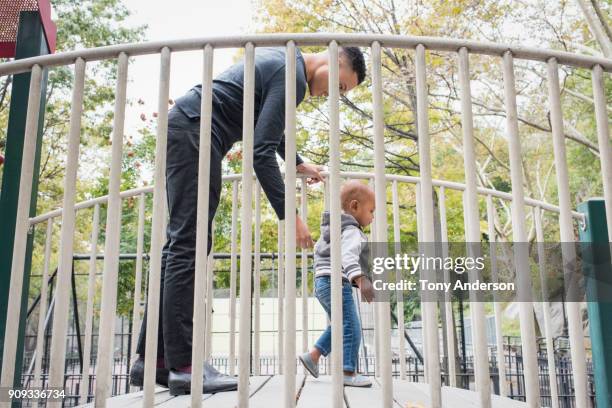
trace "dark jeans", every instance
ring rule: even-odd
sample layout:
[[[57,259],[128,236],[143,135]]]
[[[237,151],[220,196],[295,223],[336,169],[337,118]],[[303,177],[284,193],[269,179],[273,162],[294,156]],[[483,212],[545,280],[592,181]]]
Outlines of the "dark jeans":
[[[161,290],[157,358],[165,357],[166,368],[178,368],[191,365],[193,324],[195,265],[198,165],[200,126],[199,120],[191,120],[176,108],[169,110],[168,127],[166,182],[169,217],[167,228],[167,240],[162,251],[161,274]],[[212,237],[211,225],[219,202],[222,183],[222,162],[225,152],[219,139],[213,136],[211,146],[208,239],[207,254],[211,251]],[[143,358],[145,351],[146,327],[146,311],[145,311],[136,352]]]

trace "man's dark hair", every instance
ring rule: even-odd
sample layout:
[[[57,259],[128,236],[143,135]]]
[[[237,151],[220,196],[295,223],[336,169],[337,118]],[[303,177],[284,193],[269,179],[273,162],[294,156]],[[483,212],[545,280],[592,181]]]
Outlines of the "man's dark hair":
[[[366,68],[365,64],[364,55],[358,47],[341,47],[340,51],[340,55],[346,58],[352,69],[357,75],[358,79],[358,84],[362,83],[365,78],[366,72]]]

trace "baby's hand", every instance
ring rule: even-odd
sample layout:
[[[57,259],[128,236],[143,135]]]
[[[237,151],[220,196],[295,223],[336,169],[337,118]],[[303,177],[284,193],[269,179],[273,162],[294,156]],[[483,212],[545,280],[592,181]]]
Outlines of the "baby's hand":
[[[366,300],[369,304],[374,298],[374,290],[371,281],[365,276],[359,276],[355,281],[360,290],[362,298]]]

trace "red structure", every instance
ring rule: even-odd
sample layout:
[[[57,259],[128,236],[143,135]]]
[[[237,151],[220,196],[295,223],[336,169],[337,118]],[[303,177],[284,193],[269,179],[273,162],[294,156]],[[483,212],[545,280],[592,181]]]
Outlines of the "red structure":
[[[50,0],[0,0],[0,58],[11,58],[15,56],[16,43],[20,11],[38,11],[40,15],[41,20],[45,33],[48,48],[51,54],[55,52],[57,31],[55,23],[51,19],[51,7]]]

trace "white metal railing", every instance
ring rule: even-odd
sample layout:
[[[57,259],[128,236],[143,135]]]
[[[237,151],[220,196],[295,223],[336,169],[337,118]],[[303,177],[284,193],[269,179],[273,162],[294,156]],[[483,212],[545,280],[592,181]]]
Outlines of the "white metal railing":
[[[32,72],[26,125],[6,332],[18,331],[27,234],[29,227],[47,220],[47,239],[52,231],[54,219],[61,217],[60,257],[54,311],[49,386],[63,386],[67,322],[69,265],[72,255],[75,211],[93,206],[99,217],[99,205],[107,205],[104,270],[96,378],[96,406],[104,406],[109,393],[117,287],[121,204],[123,197],[141,196],[140,214],[144,217],[144,194],[154,192],[148,294],[148,312],[143,406],[152,406],[153,398],[159,305],[161,253],[165,228],[165,174],[168,96],[172,53],[202,49],[204,63],[199,167],[198,210],[195,290],[208,296],[195,296],[191,405],[198,408],[202,402],[202,362],[210,353],[211,257],[207,257],[208,176],[210,170],[211,96],[212,64],[215,48],[244,48],[245,73],[242,175],[225,177],[237,190],[237,182],[242,182],[240,255],[249,259],[252,252],[252,163],[254,107],[254,47],[283,46],[287,49],[285,126],[287,169],[295,168],[295,46],[327,45],[330,59],[329,73],[330,169],[328,176],[329,197],[324,200],[331,211],[332,271],[332,407],[342,407],[342,338],[339,189],[341,177],[363,178],[373,180],[378,204],[372,233],[377,241],[387,240],[386,194],[389,181],[393,189],[394,239],[398,239],[398,182],[416,184],[420,242],[434,242],[432,191],[439,188],[441,219],[445,219],[445,190],[463,190],[467,242],[479,242],[478,194],[486,197],[489,226],[495,218],[494,198],[512,201],[512,226],[514,242],[527,241],[525,204],[535,208],[536,231],[541,234],[541,210],[559,212],[562,241],[574,242],[573,221],[582,217],[571,210],[559,89],[558,64],[591,69],[604,193],[609,229],[612,238],[612,161],[605,101],[604,72],[612,72],[612,60],[557,51],[441,38],[359,34],[264,34],[222,38],[208,38],[111,46],[19,60],[0,64],[0,75]],[[28,219],[42,72],[43,68],[74,65],[75,73],[63,209]],[[554,154],[559,196],[559,207],[524,197],[513,60],[517,58],[547,63]],[[507,130],[512,186],[512,194],[476,187],[469,70],[469,54],[482,54],[502,59]],[[118,65],[108,196],[74,204],[86,63],[94,61],[117,59]],[[154,186],[120,193],[121,162],[129,57],[147,54],[160,54],[160,73]],[[381,47],[407,48],[416,50],[416,83],[420,177],[385,175],[384,128],[381,62]],[[375,173],[340,173],[338,46],[370,47],[374,117]],[[432,179],[428,119],[426,51],[456,53],[460,72],[465,184]],[[282,336],[283,407],[295,406],[296,298],[295,220],[289,217],[281,224],[285,255],[279,276],[283,278],[279,298],[284,298]],[[426,377],[430,387],[432,407],[441,407],[440,359],[436,303],[423,303],[425,343]],[[523,345],[527,406],[539,407],[539,397],[534,324],[531,303],[520,303],[521,340]],[[577,408],[587,407],[585,354],[577,303],[567,304]],[[390,330],[389,303],[377,304],[377,373],[381,378],[384,408],[392,405],[390,337],[382,335]],[[249,380],[250,321],[240,318],[238,354],[239,385],[238,407],[248,407]],[[477,389],[482,407],[491,407],[487,354],[475,352]],[[5,338],[1,386],[12,386],[15,365],[16,335]],[[250,315],[251,262],[240,262],[240,316]],[[483,308],[479,302],[472,309],[475,349],[485,348]],[[287,172],[285,213],[296,212],[296,173]],[[527,257],[515,253],[519,291],[527,290]],[[95,217],[91,252],[95,254],[99,219]],[[142,231],[145,222],[139,222],[139,251],[142,255]],[[92,275],[96,265],[91,263],[88,291],[93,290]],[[259,290],[259,267],[255,265],[255,289]],[[499,308],[495,308],[497,332],[501,330]],[[260,242],[256,232],[255,253],[258,257]],[[260,207],[260,189],[257,185],[256,207]],[[95,305],[87,304],[88,319]],[[261,221],[257,211],[255,224],[258,229]],[[255,331],[259,328],[259,316],[255,318]],[[445,331],[451,334],[448,320]],[[44,268],[48,273],[48,255]],[[302,212],[307,210],[303,199]],[[302,348],[307,346],[304,336]]]
[[[523,179],[521,157],[521,149],[517,119],[516,93],[512,52],[506,52],[503,56],[503,75],[505,96],[506,120],[509,148],[511,182],[513,186],[523,186]],[[521,340],[524,347],[523,351],[524,355],[526,399],[529,406],[534,407],[538,405],[539,397],[537,364],[535,348],[527,345],[535,343],[535,330],[532,309],[532,305],[522,301],[519,306]],[[512,224],[513,242],[527,242],[527,237],[524,206],[524,192],[522,188],[513,188]],[[528,258],[519,251],[515,251],[515,262],[517,266],[517,293],[524,296],[528,294],[530,289],[527,277],[529,269]],[[586,399],[581,403],[577,401],[578,407],[586,407]],[[586,379],[583,387],[586,389]],[[577,382],[577,387],[582,386]]]
[[[93,306],[95,277],[96,270],[95,263],[97,236],[99,228],[99,215],[100,207],[108,204],[108,196],[104,196],[79,203],[74,206],[80,211],[85,211],[93,208],[93,227],[92,231],[89,274],[88,279],[85,339],[83,373],[91,373],[88,364],[91,358],[91,352],[92,320],[95,310]],[[135,272],[134,303],[139,307],[142,296],[137,294],[141,285],[141,281],[138,276],[142,268],[142,258],[144,254],[142,250],[144,232],[145,202],[144,197],[153,193],[154,187],[146,187],[121,192],[120,196],[121,200],[137,197],[139,202],[138,210],[137,253]],[[399,242],[400,209],[399,188],[406,185],[416,185],[420,182],[418,178],[393,175],[384,175],[386,185],[391,183],[394,233],[395,240]],[[445,203],[448,189],[462,194],[466,187],[462,184],[433,180],[433,185],[438,187],[442,239],[448,235],[446,223],[446,210]],[[55,210],[39,216],[30,220],[32,227],[46,222],[45,247],[45,257],[46,261],[44,271],[49,269],[50,244],[53,231],[54,219],[61,217],[61,211]],[[223,177],[223,181],[228,185],[232,200],[231,216],[233,225],[237,217],[237,193],[241,175],[229,175]],[[495,237],[494,225],[492,221],[497,210],[494,205],[495,190],[482,189],[479,194],[486,198],[488,214],[487,218],[491,236]],[[256,273],[254,281],[255,287],[254,291],[255,307],[253,318],[256,323],[260,318],[259,304],[260,288],[260,276]],[[372,173],[354,172],[340,172],[340,178],[367,179],[372,180],[376,176]],[[258,325],[254,325],[254,335],[253,356],[259,356],[260,350],[260,329]],[[81,392],[80,399],[84,403],[88,394],[88,385],[89,375],[83,375],[80,388]],[[497,307],[495,311],[496,323],[496,337],[500,342],[502,338],[501,325],[501,309]],[[454,335],[451,318],[447,318],[443,323],[446,327],[449,346],[454,343]],[[257,205],[256,199],[256,212],[255,236],[258,240],[261,225],[256,218],[260,218],[261,205]],[[451,386],[456,386],[455,382],[454,365],[450,364],[447,369]],[[230,262],[234,263],[238,255],[238,251],[235,245],[230,246]],[[254,252],[255,260],[254,264],[256,271],[260,267],[259,256],[259,248],[256,244]],[[43,357],[44,351],[42,343],[37,343],[36,352],[37,361]],[[446,351],[447,361],[455,361],[453,347],[449,347]],[[539,237],[543,232],[540,217],[535,218]],[[400,324],[398,331],[403,333],[401,314],[404,310],[398,306],[398,316]],[[308,312],[307,305],[302,303],[302,315],[304,319],[308,320]],[[135,308],[133,327],[140,327],[136,324],[140,312]],[[235,307],[230,313],[230,321],[236,321],[236,312]],[[531,207],[535,210],[541,209],[543,203],[537,202]],[[42,293],[47,292],[47,279],[43,279]],[[547,342],[553,343],[548,327],[546,331]],[[212,351],[209,341],[205,349],[208,357]],[[35,379],[41,379],[41,372],[39,367],[35,372]],[[282,317],[283,303],[279,302],[278,315]],[[230,279],[231,285],[235,285],[237,280],[234,273]],[[324,189],[324,201],[328,201],[328,190]],[[210,293],[205,299],[207,306],[212,299]],[[581,220],[578,214],[574,214],[575,221],[580,224]],[[254,374],[258,374],[259,366],[255,363]],[[208,326],[204,332],[208,335],[212,327]],[[229,362],[236,357],[230,351]],[[502,391],[506,381],[500,381],[500,387]],[[400,365],[405,364],[405,358],[400,357]],[[557,208],[553,206],[549,211],[554,214]],[[306,201],[302,198],[301,203],[302,207],[306,206]],[[42,340],[44,335],[40,334],[36,341]],[[300,177],[302,185],[306,185],[304,178]],[[510,200],[510,198],[501,196],[500,200]],[[302,291],[307,291],[307,286],[302,285]],[[406,370],[400,366],[401,373],[405,374]],[[38,331],[43,330],[45,325],[41,324]],[[232,245],[235,241],[232,233],[231,238]],[[282,287],[278,298],[282,299]],[[285,269],[280,264],[279,271]],[[232,337],[230,345],[236,341]],[[498,352],[502,352],[503,347],[499,347]],[[255,357],[253,361],[258,362],[259,358]],[[307,322],[302,329],[308,328]],[[47,304],[41,299],[41,305]],[[500,372],[506,371],[500,366]],[[261,193],[258,185],[257,193]],[[211,270],[210,262],[207,270]],[[300,191],[303,198],[304,191]],[[501,395],[507,394],[503,390]],[[206,316],[205,320],[211,321]],[[305,278],[302,282],[308,282]],[[138,338],[134,334],[133,339]],[[554,364],[554,360],[548,364]],[[554,348],[550,347],[551,353]],[[556,371],[551,369],[552,374]],[[278,243],[282,245],[282,240]],[[545,313],[549,311],[545,308]],[[282,335],[280,339],[282,345]]]

